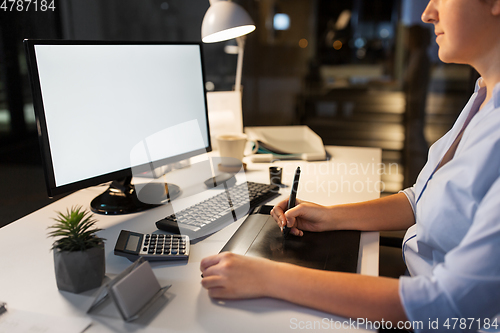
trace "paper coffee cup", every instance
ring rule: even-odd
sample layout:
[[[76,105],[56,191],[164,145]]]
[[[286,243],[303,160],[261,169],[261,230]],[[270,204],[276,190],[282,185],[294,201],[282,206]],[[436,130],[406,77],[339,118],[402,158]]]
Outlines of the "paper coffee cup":
[[[236,166],[241,165],[247,140],[246,134],[240,133],[229,133],[220,135],[217,138],[218,145],[221,158],[221,163],[226,166]]]

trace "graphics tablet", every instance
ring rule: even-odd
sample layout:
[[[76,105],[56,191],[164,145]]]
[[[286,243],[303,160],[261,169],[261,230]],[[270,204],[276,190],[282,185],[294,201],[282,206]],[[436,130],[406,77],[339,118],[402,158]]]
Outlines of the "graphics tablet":
[[[294,264],[305,267],[324,270],[356,273],[358,260],[360,237],[360,231],[351,231],[305,232],[301,238],[290,234],[285,240],[280,229],[269,214],[273,206],[259,206],[247,218],[220,252],[227,251],[243,255],[267,258],[272,260]]]

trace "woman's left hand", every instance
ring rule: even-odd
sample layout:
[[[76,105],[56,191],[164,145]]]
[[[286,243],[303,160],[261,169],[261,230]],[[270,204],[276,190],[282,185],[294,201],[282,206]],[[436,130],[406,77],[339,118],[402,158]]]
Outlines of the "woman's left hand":
[[[243,256],[228,252],[222,252],[222,253],[204,258],[201,262],[200,267],[203,277],[201,282],[203,287],[207,289],[210,297],[215,298],[235,299],[248,298],[255,298],[268,296],[267,291],[272,283],[271,275],[277,263],[266,259],[249,257]]]

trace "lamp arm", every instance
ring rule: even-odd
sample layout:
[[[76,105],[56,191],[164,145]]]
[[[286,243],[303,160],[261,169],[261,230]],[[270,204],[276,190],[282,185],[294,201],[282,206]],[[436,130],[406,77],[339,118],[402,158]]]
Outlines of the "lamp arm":
[[[236,40],[238,47],[238,52],[237,67],[235,85],[235,91],[241,91],[241,85],[242,69],[243,63],[244,49],[246,38],[245,34],[244,36],[237,37]]]

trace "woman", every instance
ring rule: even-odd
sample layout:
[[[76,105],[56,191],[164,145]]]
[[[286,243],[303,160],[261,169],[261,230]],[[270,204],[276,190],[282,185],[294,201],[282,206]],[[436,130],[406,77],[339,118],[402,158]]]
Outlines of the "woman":
[[[472,65],[483,77],[476,83],[476,90],[451,130],[431,147],[428,160],[414,186],[392,196],[367,202],[326,207],[299,200],[297,206],[285,212],[287,201],[280,202],[271,212],[279,227],[290,226],[295,236],[303,235],[303,230],[316,231],[349,229],[366,230],[393,230],[408,229],[403,246],[403,257],[411,275],[395,279],[334,272],[319,271],[276,262],[224,253],[206,258],[200,263],[203,276],[202,284],[213,298],[247,298],[267,296],[281,299],[347,317],[377,320],[438,322],[441,329],[453,330],[452,318],[469,318],[466,329],[476,330],[487,326],[488,319],[500,312],[500,37],[500,0],[430,0],[422,16],[424,22],[433,24],[439,49],[439,56],[442,61]],[[456,325],[455,331],[465,326]]]

